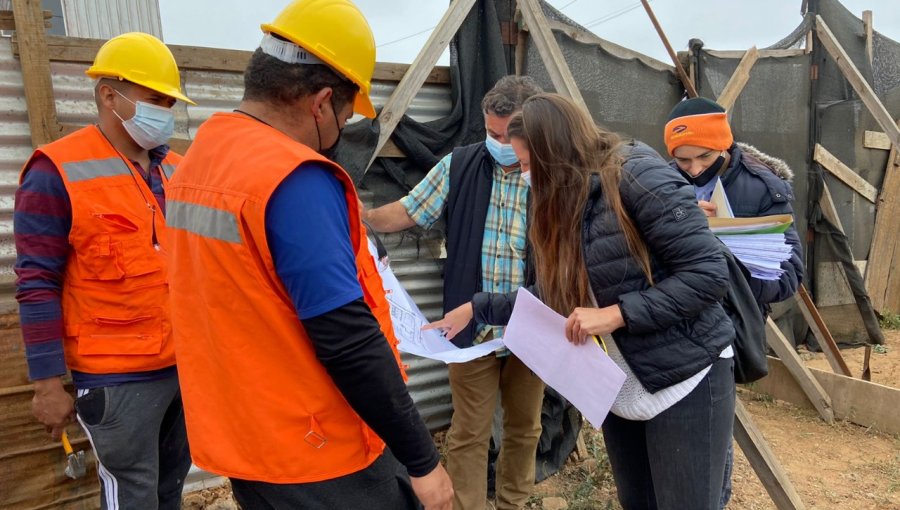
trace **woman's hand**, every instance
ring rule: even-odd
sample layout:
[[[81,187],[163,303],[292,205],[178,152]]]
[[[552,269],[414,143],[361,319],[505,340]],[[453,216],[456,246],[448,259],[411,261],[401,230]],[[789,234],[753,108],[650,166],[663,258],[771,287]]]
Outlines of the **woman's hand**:
[[[576,308],[567,319],[565,326],[567,339],[574,344],[582,344],[586,342],[589,336],[595,335],[600,336],[605,336],[620,328],[626,326],[619,305],[613,305],[602,308]]]
[[[473,318],[473,307],[471,301],[452,310],[445,315],[443,319],[428,324],[422,327],[422,330],[438,329],[442,331],[447,339],[451,340],[469,324]]]

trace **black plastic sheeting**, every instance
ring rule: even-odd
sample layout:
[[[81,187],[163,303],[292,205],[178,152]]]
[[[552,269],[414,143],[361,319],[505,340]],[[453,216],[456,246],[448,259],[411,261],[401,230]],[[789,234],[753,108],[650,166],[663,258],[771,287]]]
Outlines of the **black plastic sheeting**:
[[[404,115],[390,138],[408,156],[402,159],[378,158],[363,176],[378,139],[378,121],[364,120],[350,125],[345,129],[337,154],[337,160],[349,173],[360,188],[373,191],[378,204],[389,202],[404,196],[441,158],[455,147],[473,143],[484,138],[485,132],[480,103],[483,96],[500,78],[508,74],[506,52],[501,42],[498,15],[495,2],[488,0],[479,0],[471,10],[451,44],[450,65],[452,109],[448,117],[425,123],[419,123]]]
[[[837,261],[845,274],[850,291],[846,301],[857,305],[865,334],[847,340],[883,343],[884,339],[863,282],[862,274],[852,261],[867,258],[874,225],[875,209],[873,205],[833,178],[818,165],[814,165],[809,187],[810,225],[819,240],[813,250],[814,262]],[[814,109],[812,141],[822,145],[876,187],[881,187],[888,155],[882,151],[865,149],[862,142],[865,129],[881,130],[834,62],[817,40],[813,49],[812,60],[817,65],[819,78],[812,85],[812,101]],[[859,71],[869,82],[888,111],[900,112],[900,45],[880,35],[873,40],[873,64],[869,63],[865,50],[865,36],[862,22],[836,0],[815,0],[810,3],[810,10],[820,15]],[[841,232],[822,216],[819,204],[823,182],[827,183],[845,232]],[[822,291],[814,281],[814,290]]]
[[[863,138],[865,130],[882,130],[817,39],[812,53],[780,57],[761,57],[751,70],[751,77],[732,110],[732,126],[736,139],[756,146],[765,152],[785,160],[794,171],[795,219],[804,244],[806,269],[805,283],[822,307],[852,304],[860,310],[857,327],[841,329],[855,332],[849,337],[842,335],[838,340],[850,344],[861,342],[882,343],[883,338],[863,284],[862,275],[852,261],[867,259],[874,226],[875,205],[835,178],[813,161],[812,152],[816,143],[820,144],[874,186],[880,188],[887,160],[887,151],[864,149]],[[869,64],[865,51],[865,39],[862,21],[848,11],[836,0],[811,0],[807,14],[798,29],[775,45],[780,48],[797,47],[801,34],[811,27],[816,14],[820,15],[889,111],[900,112],[900,44],[875,33],[873,49],[873,65]],[[699,78],[698,88],[702,96],[713,98],[722,90],[738,64],[740,58],[719,58],[701,49],[695,57]],[[815,348],[815,341],[793,303],[787,302],[775,307],[779,327],[797,343],[809,342]],[[819,202],[823,182],[827,183],[846,234],[842,234],[822,216]],[[835,284],[835,278],[846,278],[847,285]]]

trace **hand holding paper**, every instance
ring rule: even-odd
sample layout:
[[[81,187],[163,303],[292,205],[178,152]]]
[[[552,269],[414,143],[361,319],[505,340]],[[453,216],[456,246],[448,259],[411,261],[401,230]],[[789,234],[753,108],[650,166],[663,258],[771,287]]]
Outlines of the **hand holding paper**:
[[[599,345],[593,342],[577,345],[569,342],[565,337],[566,319],[545,305],[525,289],[519,289],[512,315],[503,338],[505,346],[548,385],[557,391],[573,404],[595,428],[599,428],[609,411],[625,379],[625,375],[605,353]]]
[[[440,320],[427,324],[421,328],[423,331],[434,330],[442,331],[444,335],[448,340],[452,340],[457,334],[467,327],[472,320],[474,313],[472,303],[468,302],[450,311]]]

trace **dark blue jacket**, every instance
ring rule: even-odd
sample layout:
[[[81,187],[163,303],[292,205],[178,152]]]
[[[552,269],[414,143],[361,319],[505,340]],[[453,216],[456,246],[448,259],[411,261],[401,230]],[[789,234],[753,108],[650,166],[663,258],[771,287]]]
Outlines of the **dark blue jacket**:
[[[597,177],[592,177],[590,194],[585,208],[582,236],[585,262],[593,291],[600,307],[619,304],[627,326],[612,333],[616,343],[636,377],[648,391],[653,392],[683,381],[713,363],[731,342],[734,332],[732,324],[720,303],[729,282],[728,271],[720,243],[710,231],[705,217],[697,206],[692,186],[647,145],[637,142],[626,147],[627,154],[619,191],[625,206],[649,248],[655,285],[651,286],[628,249],[624,236],[613,212],[608,206]],[[473,299],[476,320],[490,324],[504,324],[509,320],[515,294],[480,294]]]
[[[781,214],[793,214],[791,203],[794,198],[790,182],[794,174],[784,161],[771,157],[751,146],[744,144],[735,144],[728,150],[732,157],[729,166],[722,175],[722,183],[729,202],[736,217],[751,217]],[[750,278],[748,282],[760,308],[767,315],[770,304],[788,299],[795,294],[803,278],[804,269],[802,247],[797,231],[793,225],[785,232],[786,242],[793,248],[790,260],[781,263],[785,272],[779,280],[772,281]],[[677,164],[673,161],[669,165],[678,170]]]

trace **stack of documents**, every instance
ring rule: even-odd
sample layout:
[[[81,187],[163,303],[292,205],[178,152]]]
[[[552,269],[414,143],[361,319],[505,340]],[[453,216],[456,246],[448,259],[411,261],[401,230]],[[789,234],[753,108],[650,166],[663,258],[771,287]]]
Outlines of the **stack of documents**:
[[[786,243],[784,233],[792,225],[793,218],[789,214],[758,217],[735,218],[720,179],[718,179],[709,200],[717,207],[716,216],[709,218],[710,230],[729,248],[732,253],[749,271],[752,277],[764,280],[778,280],[784,272],[780,264],[791,257],[791,247]]]
[[[765,280],[778,280],[784,272],[780,264],[789,259],[792,251],[791,246],[786,243],[784,233],[792,223],[792,215],[775,215],[770,216],[747,218],[709,218],[710,229],[730,250],[737,259],[749,270],[752,277]]]

